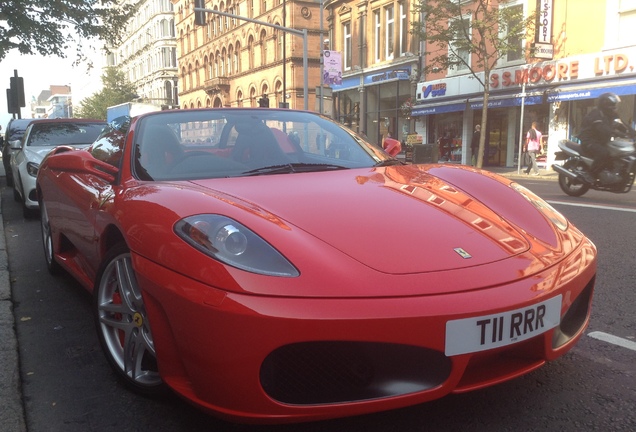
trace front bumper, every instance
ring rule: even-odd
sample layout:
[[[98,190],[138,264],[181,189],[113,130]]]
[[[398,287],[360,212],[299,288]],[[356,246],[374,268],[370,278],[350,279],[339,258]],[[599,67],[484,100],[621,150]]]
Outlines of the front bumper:
[[[504,286],[450,294],[413,297],[327,299],[253,296],[222,291],[196,282],[134,254],[134,265],[142,288],[155,343],[160,371],[165,382],[184,398],[218,416],[244,422],[274,423],[332,418],[397,408],[436,399],[453,392],[458,393],[482,388],[520,376],[567,352],[581,335],[589,320],[596,268],[594,245],[586,241],[562,262],[540,273]],[[557,327],[530,339],[503,347],[449,357],[445,356],[445,327],[448,320],[497,313],[531,305],[558,295],[562,295],[561,322]]]

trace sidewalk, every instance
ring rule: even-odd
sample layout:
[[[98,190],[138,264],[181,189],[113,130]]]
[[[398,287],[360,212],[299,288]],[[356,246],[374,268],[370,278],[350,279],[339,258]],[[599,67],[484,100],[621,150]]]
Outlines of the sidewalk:
[[[3,430],[15,432],[26,432],[25,415],[22,399],[19,367],[17,337],[15,330],[15,319],[13,313],[13,306],[9,274],[8,259],[2,214],[1,202],[0,205],[0,401],[2,401],[2,408],[0,412],[0,422]],[[0,177],[5,177],[4,166],[0,162]]]
[[[523,168],[519,171],[517,167],[485,167],[482,169],[489,171],[499,174],[505,177],[518,179],[549,180],[558,180],[558,173],[552,169],[540,168],[538,176],[529,175],[525,174],[525,168]]]

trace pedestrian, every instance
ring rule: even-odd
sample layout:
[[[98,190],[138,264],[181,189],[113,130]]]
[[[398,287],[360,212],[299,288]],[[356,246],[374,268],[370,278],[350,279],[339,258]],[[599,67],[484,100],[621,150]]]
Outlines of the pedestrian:
[[[542,149],[541,140],[542,142],[542,136],[541,132],[537,128],[537,122],[532,122],[531,128],[527,132],[525,150],[530,156],[530,162],[531,162],[525,172],[528,175],[532,169],[533,171],[533,175],[539,175],[539,171],[538,166],[536,160],[537,155],[541,153]]]
[[[471,150],[472,166],[476,166],[478,161],[478,157],[479,143],[481,135],[481,127],[478,123],[475,127],[471,142]]]

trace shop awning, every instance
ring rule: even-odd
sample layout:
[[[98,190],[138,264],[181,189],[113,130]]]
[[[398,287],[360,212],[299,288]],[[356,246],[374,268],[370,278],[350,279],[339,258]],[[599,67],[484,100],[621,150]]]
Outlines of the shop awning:
[[[612,92],[621,95],[629,95],[636,94],[636,77],[634,76],[628,78],[622,79],[605,80],[601,81],[597,80],[585,83],[577,83],[561,85],[549,91],[548,96],[548,102],[561,101],[577,100],[581,99],[596,98],[602,94],[608,92]]]
[[[633,75],[625,79],[597,80],[556,85],[548,87],[534,88],[527,91],[523,101],[523,105],[531,105],[561,101],[595,98],[606,92],[613,92],[619,95],[627,95],[636,94],[636,76]],[[419,116],[461,111],[468,109],[476,110],[483,108],[483,96],[476,93],[458,98],[454,98],[439,102],[416,105],[412,110],[412,116]],[[518,92],[502,94],[499,92],[494,92],[489,95],[488,108],[522,106],[522,93]]]

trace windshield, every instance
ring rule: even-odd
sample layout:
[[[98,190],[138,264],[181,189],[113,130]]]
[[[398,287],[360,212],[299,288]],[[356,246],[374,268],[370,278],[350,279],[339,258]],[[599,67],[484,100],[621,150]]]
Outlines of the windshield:
[[[366,142],[356,134],[327,118],[314,113],[287,110],[230,108],[225,109],[183,110],[165,111],[149,114],[141,118],[135,126],[134,171],[139,178],[149,180],[182,180],[295,173],[369,167],[392,158],[378,148]]]
[[[73,145],[87,145],[93,143],[99,135],[106,124],[105,122],[97,122],[93,123],[83,122],[53,122],[49,123],[43,123],[33,124],[28,136],[26,145],[35,147],[46,146]]]

